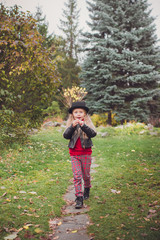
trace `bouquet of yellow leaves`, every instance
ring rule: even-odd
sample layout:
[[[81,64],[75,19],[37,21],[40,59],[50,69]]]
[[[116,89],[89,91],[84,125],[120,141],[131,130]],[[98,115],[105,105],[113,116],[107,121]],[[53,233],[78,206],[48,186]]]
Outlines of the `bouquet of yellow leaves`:
[[[63,102],[64,104],[67,108],[70,107],[71,107],[72,103],[78,101],[82,101],[83,99],[87,94],[86,89],[81,87],[75,86],[71,87],[73,88],[62,89],[64,98]]]

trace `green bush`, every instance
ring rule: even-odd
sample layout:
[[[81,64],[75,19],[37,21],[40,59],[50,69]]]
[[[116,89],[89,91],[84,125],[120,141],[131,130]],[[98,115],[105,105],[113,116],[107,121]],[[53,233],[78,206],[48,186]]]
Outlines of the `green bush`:
[[[36,20],[28,13],[21,12],[18,6],[14,6],[9,9],[2,4],[0,4],[0,26],[1,24],[0,33],[0,45],[1,49],[0,68],[0,139],[0,143],[7,144],[17,140],[23,141],[27,135],[29,129],[36,128],[43,122],[43,109],[48,107],[48,105],[53,97],[53,94],[59,85],[59,79],[57,75],[56,66],[55,62],[53,62],[47,49],[43,47],[43,38],[37,29]]]
[[[52,115],[57,116],[61,113],[61,112],[58,102],[54,101],[52,101],[51,106],[50,106],[46,109],[43,111],[43,115],[44,114],[48,116],[54,116]]]

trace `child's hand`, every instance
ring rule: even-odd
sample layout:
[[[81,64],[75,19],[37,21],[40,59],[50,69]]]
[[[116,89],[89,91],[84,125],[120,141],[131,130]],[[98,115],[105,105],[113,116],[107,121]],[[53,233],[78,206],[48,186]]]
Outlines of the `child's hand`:
[[[75,127],[78,123],[81,127],[84,123],[84,122],[78,119],[77,119],[73,121],[72,126]]]
[[[79,125],[79,119],[77,119],[73,121],[72,126],[75,127],[78,123]]]
[[[81,126],[85,123],[83,121],[79,120],[80,127]]]

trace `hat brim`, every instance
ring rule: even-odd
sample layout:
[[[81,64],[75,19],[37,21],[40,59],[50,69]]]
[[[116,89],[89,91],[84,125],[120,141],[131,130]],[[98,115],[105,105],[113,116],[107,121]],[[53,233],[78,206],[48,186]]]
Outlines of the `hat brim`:
[[[82,106],[74,106],[76,107],[72,107],[67,111],[71,114],[73,113],[71,112],[75,109],[79,108],[84,109],[88,114],[89,108],[85,106],[84,107]]]

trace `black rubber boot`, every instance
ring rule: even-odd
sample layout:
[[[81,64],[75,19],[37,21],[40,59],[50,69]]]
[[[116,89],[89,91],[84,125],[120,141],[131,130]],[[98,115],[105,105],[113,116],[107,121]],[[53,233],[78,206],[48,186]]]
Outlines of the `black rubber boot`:
[[[78,209],[82,208],[83,206],[83,197],[77,197],[75,201],[76,201],[76,203],[75,208]]]
[[[84,188],[84,200],[88,199],[89,198],[90,188]]]

